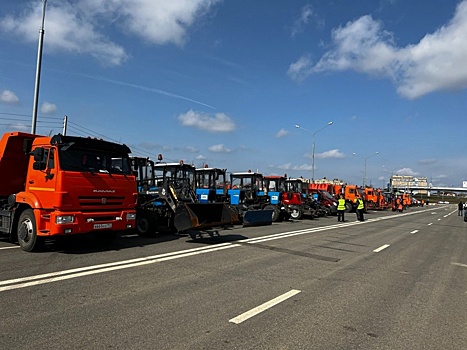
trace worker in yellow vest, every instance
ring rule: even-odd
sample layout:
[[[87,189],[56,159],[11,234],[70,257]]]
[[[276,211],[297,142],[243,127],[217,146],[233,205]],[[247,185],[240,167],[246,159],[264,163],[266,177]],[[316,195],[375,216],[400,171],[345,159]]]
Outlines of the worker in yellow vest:
[[[338,222],[342,221],[343,222],[345,221],[344,216],[346,207],[345,206],[345,200],[342,194],[339,195],[337,210],[338,220]]]
[[[364,221],[364,202],[362,198],[361,197],[357,197],[355,200],[355,202],[357,206],[356,210],[357,216],[357,220],[360,221]]]

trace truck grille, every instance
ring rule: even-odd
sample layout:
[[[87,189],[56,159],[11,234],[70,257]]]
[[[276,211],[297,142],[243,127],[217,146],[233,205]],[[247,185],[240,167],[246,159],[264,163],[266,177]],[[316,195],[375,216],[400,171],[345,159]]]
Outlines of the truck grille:
[[[78,196],[79,203],[83,208],[90,207],[106,207],[119,206],[123,205],[125,198],[125,197],[98,196],[80,196],[79,198]]]

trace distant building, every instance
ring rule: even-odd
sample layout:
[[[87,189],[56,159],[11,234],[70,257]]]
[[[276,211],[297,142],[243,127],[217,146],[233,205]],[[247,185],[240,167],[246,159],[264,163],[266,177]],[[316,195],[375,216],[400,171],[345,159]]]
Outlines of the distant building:
[[[320,184],[328,184],[339,185],[343,185],[345,183],[344,181],[339,179],[335,179],[331,180],[326,178],[326,177],[321,178],[323,179],[318,179],[314,181],[315,183]]]
[[[396,188],[402,191],[404,188],[423,187],[428,187],[427,177],[416,177],[409,175],[392,175],[390,179],[390,188],[392,189]],[[426,194],[428,190],[424,189],[424,190],[417,191],[422,194]]]

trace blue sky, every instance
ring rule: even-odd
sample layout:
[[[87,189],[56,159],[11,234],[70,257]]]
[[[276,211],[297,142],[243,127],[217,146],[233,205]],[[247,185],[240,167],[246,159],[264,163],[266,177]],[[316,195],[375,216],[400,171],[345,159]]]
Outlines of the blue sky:
[[[361,185],[366,163],[366,183],[379,187],[385,185],[392,174],[423,176],[435,185],[460,186],[467,177],[467,132],[467,0],[362,0],[350,2],[346,0],[222,0],[60,0],[47,0],[37,130],[40,134],[61,133],[64,114],[68,116],[68,134],[103,137],[129,145],[134,154],[155,158],[161,152],[165,159],[226,168],[230,171],[257,170],[264,174],[282,174],[311,178],[312,139],[315,134],[315,178],[336,178]],[[42,0],[0,1],[0,131],[30,131]]]

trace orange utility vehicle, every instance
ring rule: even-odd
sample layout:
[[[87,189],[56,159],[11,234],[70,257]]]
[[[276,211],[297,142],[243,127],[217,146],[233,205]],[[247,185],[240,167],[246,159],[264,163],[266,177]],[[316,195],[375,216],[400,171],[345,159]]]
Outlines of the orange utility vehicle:
[[[364,198],[366,209],[375,210],[384,210],[389,208],[390,204],[386,197],[381,189],[376,189],[372,187],[366,187],[364,190]]]
[[[47,237],[88,233],[93,233],[98,240],[109,241],[115,237],[117,232],[135,228],[135,209],[137,197],[135,176],[132,171],[129,159],[130,150],[127,146],[102,140],[80,137],[57,135],[49,137],[19,132],[5,133],[0,141],[0,233],[8,235],[12,241],[17,241],[24,251],[33,251],[39,249]]]

